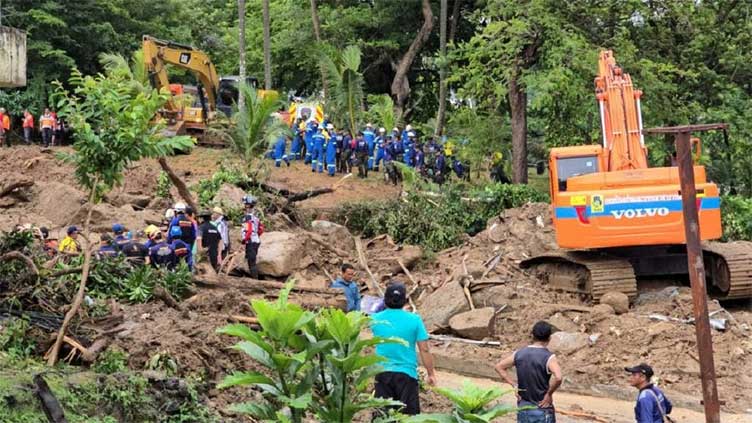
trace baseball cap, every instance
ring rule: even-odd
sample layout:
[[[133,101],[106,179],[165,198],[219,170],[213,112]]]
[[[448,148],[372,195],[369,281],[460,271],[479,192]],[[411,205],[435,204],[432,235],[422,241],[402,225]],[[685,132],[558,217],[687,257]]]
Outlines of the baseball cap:
[[[644,363],[641,363],[637,365],[632,367],[624,367],[625,371],[632,373],[640,373],[644,375],[648,378],[651,378],[654,374],[652,367]]]
[[[401,308],[406,302],[406,296],[407,294],[405,285],[399,282],[394,281],[389,284],[386,289],[384,296],[384,301],[388,308]]]
[[[125,229],[123,225],[119,223],[117,223],[112,226],[112,231],[117,234],[124,232]]]
[[[74,233],[78,233],[79,231],[79,229],[75,226],[71,226],[67,228],[67,234],[70,235]]]

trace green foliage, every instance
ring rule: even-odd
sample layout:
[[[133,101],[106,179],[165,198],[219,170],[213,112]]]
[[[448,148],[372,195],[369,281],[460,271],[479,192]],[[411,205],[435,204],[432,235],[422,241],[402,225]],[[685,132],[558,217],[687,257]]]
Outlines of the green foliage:
[[[179,370],[179,367],[175,359],[168,354],[166,351],[161,351],[155,354],[150,357],[145,366],[149,370],[162,371],[169,376],[173,376],[177,374]]]
[[[389,95],[368,95],[368,102],[369,106],[368,111],[368,120],[372,121],[376,125],[385,128],[388,134],[396,124],[394,108],[394,103],[392,99]]]
[[[28,252],[32,247],[35,241],[34,234],[31,230],[13,230],[9,232],[3,231],[0,235],[0,255],[11,251]]]
[[[497,399],[513,391],[513,390],[504,391],[497,387],[481,388],[465,380],[462,389],[456,390],[441,388],[431,388],[436,392],[452,401],[455,410],[450,414],[424,414],[404,419],[404,423],[489,423],[500,417],[514,413],[520,409],[515,407],[502,404],[490,405]],[[523,407],[522,410],[534,407]]]
[[[56,83],[57,88],[53,96],[60,115],[68,121],[74,131],[73,153],[60,155],[67,161],[76,165],[75,176],[79,183],[88,189],[108,190],[122,182],[123,172],[128,164],[145,157],[161,157],[192,146],[192,140],[188,137],[162,138],[160,125],[153,125],[151,121],[167,99],[167,95],[153,90],[135,92],[131,85],[132,79],[120,72],[111,69],[108,73],[94,76],[84,76],[75,68],[69,80],[73,92],[64,88],[62,84]]]
[[[290,130],[285,123],[272,115],[283,105],[275,95],[259,96],[254,88],[242,82],[239,86],[239,92],[245,99],[245,111],[236,111],[233,117],[236,125],[231,137],[231,146],[242,158],[249,167],[251,161],[265,151],[268,145],[272,143],[280,136],[289,134]]]
[[[172,184],[166,172],[160,171],[157,181],[156,194],[159,198],[167,199],[171,198],[170,190],[172,186]]]
[[[94,262],[87,285],[89,294],[93,297],[100,298],[112,298],[131,303],[143,303],[151,300],[155,286],[161,286],[175,298],[183,298],[192,283],[191,273],[185,263],[181,262],[175,270],[171,271],[164,269],[155,269],[149,266],[132,266],[124,257],[116,256],[101,259]],[[72,275],[71,279],[76,280],[81,275]]]
[[[212,174],[211,178],[201,179],[198,184],[194,189],[198,194],[199,203],[203,206],[210,206],[215,196],[223,184],[240,185],[247,185],[251,183],[250,178],[243,172],[237,169],[220,166],[219,169]],[[226,204],[222,206],[231,206]]]
[[[341,52],[334,52],[330,55],[322,55],[320,62],[321,67],[327,81],[327,112],[337,127],[346,126],[352,134],[356,134],[364,100],[363,77],[359,69],[361,64],[361,50],[356,46],[350,45]]]
[[[485,229],[487,220],[497,215],[504,209],[518,207],[528,202],[538,202],[547,201],[547,195],[525,185],[490,184],[474,190],[468,190],[462,185],[449,185],[446,191],[439,194],[419,191],[407,193],[406,201],[394,200],[376,203],[370,202],[352,203],[346,204],[339,208],[335,215],[335,220],[347,226],[349,229],[369,237],[387,233],[397,242],[419,245],[430,251],[437,251],[460,244],[465,233],[472,235]]]
[[[721,209],[723,233],[723,241],[729,241],[744,240],[748,241],[752,240],[752,199],[744,197],[728,195],[721,198]]]
[[[241,351],[265,368],[264,372],[238,372],[226,377],[219,387],[254,386],[261,390],[267,402],[236,404],[234,410],[264,420],[300,422],[308,414],[314,414],[319,421],[335,422],[350,422],[357,412],[377,407],[397,405],[394,401],[374,398],[369,391],[370,378],[378,372],[381,357],[365,353],[366,349],[380,343],[398,341],[380,338],[361,340],[359,335],[369,325],[369,318],[358,312],[345,313],[340,310],[323,310],[317,315],[286,301],[292,285],[291,281],[275,303],[262,300],[253,300],[252,305],[262,330],[256,333],[243,324],[227,325],[217,332],[241,338],[234,348]]]
[[[5,351],[12,357],[19,359],[29,357],[36,347],[32,337],[28,336],[29,327],[29,323],[26,319],[20,318],[8,318],[10,319],[0,321],[0,351]]]
[[[125,371],[127,367],[128,354],[117,348],[113,348],[111,347],[100,354],[91,369],[98,373],[111,374]]]

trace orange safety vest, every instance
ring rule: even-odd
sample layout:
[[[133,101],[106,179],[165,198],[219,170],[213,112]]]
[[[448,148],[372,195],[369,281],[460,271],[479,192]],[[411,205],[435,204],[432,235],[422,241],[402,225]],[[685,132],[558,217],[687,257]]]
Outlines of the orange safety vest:
[[[47,114],[44,114],[40,119],[40,123],[42,128],[48,128],[52,129],[54,124],[54,120],[52,116]]]
[[[6,131],[10,129],[10,119],[8,115],[3,115],[2,123],[3,125],[4,130],[6,130]]]
[[[30,114],[24,118],[23,123],[23,127],[26,128],[33,128],[34,126],[34,120],[33,115]]]

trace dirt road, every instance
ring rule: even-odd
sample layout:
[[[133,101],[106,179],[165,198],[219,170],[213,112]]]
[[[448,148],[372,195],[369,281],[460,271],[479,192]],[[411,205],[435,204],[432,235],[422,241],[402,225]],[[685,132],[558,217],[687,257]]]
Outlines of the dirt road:
[[[557,392],[554,396],[557,409],[564,411],[574,411],[593,415],[613,423],[634,423],[634,398],[615,399],[586,396],[563,392]],[[498,381],[488,379],[472,378],[438,370],[438,383],[440,387],[460,388],[466,379],[476,385],[485,387],[500,386],[505,389]],[[701,412],[675,407],[671,415],[677,422],[690,423],[700,423],[705,421],[704,416]],[[722,422],[727,423],[748,423],[752,421],[752,414],[734,414],[722,413]],[[579,423],[593,420],[580,417],[570,417],[560,413],[557,417],[557,423]],[[498,420],[502,422],[512,422],[516,421],[514,416]],[[511,395],[503,398],[505,403],[514,403]]]

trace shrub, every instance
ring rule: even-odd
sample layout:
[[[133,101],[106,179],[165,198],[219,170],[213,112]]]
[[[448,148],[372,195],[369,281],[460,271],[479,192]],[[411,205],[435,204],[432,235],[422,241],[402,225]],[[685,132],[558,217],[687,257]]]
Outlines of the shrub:
[[[746,240],[752,240],[752,199],[740,196],[727,195],[721,198],[721,211],[722,217],[723,235],[722,239],[725,241]]]

